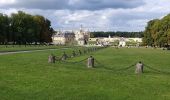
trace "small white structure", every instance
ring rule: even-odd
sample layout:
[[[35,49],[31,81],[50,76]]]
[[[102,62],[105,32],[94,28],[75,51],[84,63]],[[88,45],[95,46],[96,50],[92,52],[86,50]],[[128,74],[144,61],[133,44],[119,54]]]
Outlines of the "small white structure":
[[[126,46],[126,42],[124,38],[122,36],[119,41],[119,47],[125,47]]]
[[[138,46],[141,42],[142,44],[142,38],[130,38],[118,37],[114,37],[108,36],[110,37],[103,37],[93,38],[89,38],[89,42],[94,43],[99,45],[104,44],[110,44],[115,42],[118,46],[124,47],[129,44],[126,43],[128,42],[132,42],[137,44]]]

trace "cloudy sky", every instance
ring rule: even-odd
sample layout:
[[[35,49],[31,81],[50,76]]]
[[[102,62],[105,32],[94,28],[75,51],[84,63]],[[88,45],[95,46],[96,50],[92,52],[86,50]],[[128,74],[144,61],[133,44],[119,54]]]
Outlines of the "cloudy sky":
[[[170,0],[0,0],[0,13],[3,13],[9,15],[12,13],[16,13],[19,10],[21,10],[34,15],[38,15],[36,14],[42,15],[49,19],[52,23],[52,27],[56,30],[62,29],[66,30],[69,29],[79,29],[80,25],[83,25],[83,27],[92,31],[142,31],[144,30],[146,25],[149,20],[157,18],[161,18],[167,14],[170,13]]]

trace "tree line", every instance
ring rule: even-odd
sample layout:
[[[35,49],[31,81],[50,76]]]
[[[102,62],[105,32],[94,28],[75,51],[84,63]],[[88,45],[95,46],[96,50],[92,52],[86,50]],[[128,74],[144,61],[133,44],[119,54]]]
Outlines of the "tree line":
[[[92,38],[97,37],[109,37],[109,35],[112,37],[121,37],[134,38],[136,37],[141,38],[143,37],[143,32],[119,32],[121,31],[115,32],[104,32],[100,31],[102,32],[91,32],[91,36]]]
[[[162,47],[166,47],[170,45],[170,14],[167,15],[161,19],[154,19],[148,22],[147,26],[144,32],[144,34],[143,41],[144,45],[153,46]]]
[[[52,42],[52,38],[51,38],[54,32],[53,27],[52,29],[50,20],[47,19],[40,15],[31,15],[26,13],[22,11],[18,11],[17,13],[13,13],[9,16],[8,16],[4,14],[0,13],[0,44],[20,44],[18,45],[25,44],[43,44]]]

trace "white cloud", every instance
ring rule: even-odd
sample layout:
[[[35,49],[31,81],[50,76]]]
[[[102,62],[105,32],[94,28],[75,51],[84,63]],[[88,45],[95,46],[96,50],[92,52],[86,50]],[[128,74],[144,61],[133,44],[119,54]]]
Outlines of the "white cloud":
[[[12,13],[17,13],[18,10],[13,8],[9,8],[11,9],[0,9],[0,13],[6,14],[10,16]]]
[[[77,29],[79,28],[81,24],[85,27],[90,29],[91,30],[99,30],[126,31],[143,31],[146,25],[149,20],[157,18],[161,18],[167,14],[170,13],[170,0],[144,0],[142,1],[146,4],[140,6],[125,8],[127,7],[118,8],[114,7],[110,8],[110,6],[104,7],[104,3],[101,5],[105,8],[101,9],[93,8],[97,10],[86,9],[84,10],[76,8],[78,10],[66,9],[36,9],[30,8],[28,9],[27,7],[23,8],[13,8],[9,7],[5,8],[0,8],[0,12],[10,15],[9,14],[13,12],[17,12],[18,10],[22,10],[35,15],[35,14],[39,14],[44,16],[51,20],[53,28],[56,29]],[[74,5],[78,4],[83,1],[79,0],[69,0],[69,5]],[[87,0],[85,5],[91,7],[91,4],[87,4],[90,2],[99,2],[98,0]],[[103,0],[100,2],[105,2],[109,2],[109,0],[105,1]],[[63,4],[61,3],[66,1],[64,0],[59,4],[61,5]],[[123,4],[123,0],[120,0],[119,3],[121,1]],[[41,1],[45,3],[46,0]],[[33,0],[29,2],[34,2]],[[48,2],[52,1],[54,0],[51,0]],[[116,0],[113,1],[116,2]],[[10,3],[5,3],[8,4]],[[103,3],[98,3],[101,4]]]
[[[15,0],[0,0],[0,6],[3,5],[13,4],[17,1]]]

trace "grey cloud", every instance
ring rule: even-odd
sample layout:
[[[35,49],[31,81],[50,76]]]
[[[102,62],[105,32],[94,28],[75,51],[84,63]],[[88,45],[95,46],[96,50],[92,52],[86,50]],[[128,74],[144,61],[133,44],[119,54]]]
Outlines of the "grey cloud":
[[[1,5],[1,7],[6,8],[17,8],[40,9],[55,9],[59,10],[63,9],[76,10],[98,10],[110,8],[134,8],[142,5],[145,3],[141,0],[15,0],[17,1],[13,4],[5,5]]]
[[[67,0],[17,0],[17,3],[13,5],[10,5],[10,7],[18,8],[22,8],[35,9],[65,9],[65,8],[67,5]]]
[[[30,0],[26,1],[22,0],[17,0],[16,4],[5,6],[3,7],[5,8],[1,10],[1,3],[0,6],[0,12],[4,13],[9,14],[13,12],[17,12],[18,10],[22,10],[28,13],[34,14],[38,14],[42,15],[51,20],[52,24],[52,27],[57,30],[60,29],[65,29],[65,30],[69,29],[73,30],[75,29],[79,29],[79,28],[81,24],[85,27],[93,31],[98,31],[96,30],[103,31],[108,31],[106,30],[113,31],[143,31],[148,21],[152,19],[159,18],[169,13],[170,11],[169,7],[170,3],[170,2],[167,1],[166,3],[160,3],[163,1],[155,0],[144,0],[146,4],[142,5],[143,4],[141,0],[59,0],[40,0]],[[6,9],[7,8],[11,8],[12,7],[15,9]],[[123,8],[121,9],[115,9],[117,8]]]
[[[111,8],[132,8],[140,6],[144,4],[145,3],[141,0],[140,1],[138,0],[83,0],[79,3],[77,4],[81,5],[77,7],[80,7],[82,9],[86,8],[87,6],[89,10],[90,9],[93,10],[93,9],[97,9],[100,10],[98,9]],[[74,7],[76,7],[75,5]]]

